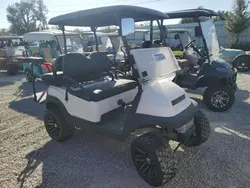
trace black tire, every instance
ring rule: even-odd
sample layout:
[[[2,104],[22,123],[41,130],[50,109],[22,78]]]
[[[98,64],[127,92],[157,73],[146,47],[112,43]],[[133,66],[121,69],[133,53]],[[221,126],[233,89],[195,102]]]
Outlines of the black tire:
[[[233,62],[233,64],[234,68],[235,68],[240,72],[247,72],[250,68],[250,55],[241,55],[237,57]]]
[[[24,73],[25,73],[25,77],[27,82],[32,82],[32,74],[31,69],[26,69]]]
[[[237,88],[237,83],[235,83],[232,87],[233,92],[235,93],[236,92],[238,87]]]
[[[47,132],[52,139],[58,141],[65,141],[72,137],[74,133],[75,129],[75,127],[67,124],[61,112],[58,108],[52,108],[45,111],[44,120],[44,124]]]
[[[7,73],[10,75],[16,75],[18,73],[19,69],[19,67],[17,65],[13,64],[9,64],[7,67]]]
[[[136,169],[139,174],[149,185],[157,187],[165,184],[175,177],[177,169],[176,166],[176,161],[174,157],[174,152],[168,144],[165,145],[160,138],[155,135],[151,133],[147,133],[134,139],[131,145],[131,154],[133,163]]]
[[[211,131],[210,126],[210,124],[206,116],[200,111],[199,110],[195,116],[194,120],[195,130],[194,134],[189,137],[183,144],[188,147],[197,146],[205,142],[209,137]]]
[[[215,112],[223,112],[231,108],[235,100],[235,93],[233,89],[227,86],[223,85],[217,85],[213,86],[208,86],[203,95],[203,100],[208,109],[209,109]]]

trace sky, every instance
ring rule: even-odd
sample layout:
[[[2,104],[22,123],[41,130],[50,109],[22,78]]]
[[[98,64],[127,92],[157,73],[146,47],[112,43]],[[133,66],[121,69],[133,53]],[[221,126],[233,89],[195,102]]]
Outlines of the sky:
[[[47,6],[49,11],[47,15],[48,20],[53,17],[75,11],[93,8],[98,7],[114,5],[132,5],[150,8],[158,10],[164,12],[185,9],[196,8],[199,6],[217,11],[220,10],[230,10],[233,4],[233,0],[44,0],[44,2]],[[8,28],[10,24],[7,22],[6,15],[6,10],[7,6],[16,2],[18,2],[21,0],[1,0],[0,13],[0,28]],[[179,20],[169,20],[166,24],[177,24]]]

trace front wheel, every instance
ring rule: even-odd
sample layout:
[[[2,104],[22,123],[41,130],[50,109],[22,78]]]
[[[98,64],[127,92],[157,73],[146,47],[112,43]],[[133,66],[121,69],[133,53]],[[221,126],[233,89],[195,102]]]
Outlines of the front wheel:
[[[157,186],[161,186],[165,184],[174,178],[177,170],[176,165],[176,161],[174,157],[174,152],[171,147],[167,144],[165,145],[160,138],[155,135],[151,133],[147,133],[138,137],[132,142],[131,147],[131,152],[133,163],[138,173],[149,185],[157,187]]]
[[[197,146],[205,142],[209,137],[211,131],[210,126],[210,124],[207,117],[200,111],[198,111],[194,118],[194,121],[195,131],[183,144],[188,147]]]
[[[250,68],[250,56],[248,55],[242,55],[238,56],[234,61],[233,64],[236,69],[240,72],[247,72]]]
[[[227,86],[222,85],[219,85],[215,86],[208,86],[203,95],[203,100],[208,109],[209,109],[215,112],[223,112],[231,108],[235,100],[235,93],[233,89]]]

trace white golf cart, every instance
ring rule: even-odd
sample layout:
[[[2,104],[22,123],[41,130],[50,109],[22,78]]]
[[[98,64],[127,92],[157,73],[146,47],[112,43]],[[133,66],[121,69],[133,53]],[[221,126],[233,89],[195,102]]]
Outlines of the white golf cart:
[[[119,27],[119,34],[122,38],[129,62],[133,70],[134,80],[116,78],[110,71],[110,61],[105,53],[96,51],[92,53],[87,57],[80,53],[68,53],[65,47],[65,55],[57,58],[52,73],[44,74],[41,79],[49,85],[46,98],[46,111],[44,117],[45,128],[52,139],[59,141],[65,141],[73,135],[75,126],[88,129],[93,129],[99,132],[120,140],[124,140],[133,135],[135,136],[131,144],[131,154],[134,165],[140,176],[149,184],[153,186],[160,186],[171,180],[176,175],[176,161],[174,157],[174,151],[169,145],[169,140],[175,140],[187,146],[201,145],[209,136],[210,128],[208,120],[197,107],[197,105],[182,88],[172,82],[176,72],[179,68],[176,60],[171,50],[165,43],[157,47],[133,49],[129,47],[126,39],[127,35],[134,32],[135,22],[151,20],[151,28],[155,20],[161,29],[160,21],[169,17],[163,13],[155,10],[140,7],[121,5],[89,9],[58,16],[50,19],[49,24],[59,25],[64,34],[65,26],[90,27],[97,39],[96,33],[97,27],[114,25]],[[66,35],[64,35],[64,43],[66,43]],[[38,97],[34,91],[35,98]]]
[[[20,69],[21,71],[22,66],[22,62],[21,62],[16,58],[24,56],[25,48],[24,49],[23,37],[21,36],[0,36],[0,69],[7,70],[8,74],[12,75],[17,74]]]
[[[24,34],[23,39],[26,43],[27,47],[29,51],[29,56],[34,56],[43,57],[45,61],[50,62],[59,55],[61,55],[65,48],[63,41],[63,37],[62,32],[61,30],[42,30],[44,31],[31,32]],[[72,32],[65,32],[66,37],[66,41],[67,51],[72,52],[76,52],[83,53],[83,48],[82,41],[80,33]]]

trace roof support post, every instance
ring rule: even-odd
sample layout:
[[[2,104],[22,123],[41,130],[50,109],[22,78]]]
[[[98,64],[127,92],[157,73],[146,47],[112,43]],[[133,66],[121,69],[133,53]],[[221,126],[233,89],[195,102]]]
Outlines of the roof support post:
[[[64,53],[67,54],[67,49],[66,38],[65,31],[65,27],[63,24],[62,29],[63,36],[64,42]]]
[[[150,23],[150,42],[152,45],[153,39],[153,20],[151,18]]]

